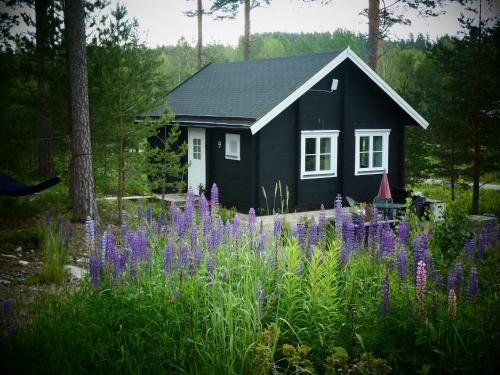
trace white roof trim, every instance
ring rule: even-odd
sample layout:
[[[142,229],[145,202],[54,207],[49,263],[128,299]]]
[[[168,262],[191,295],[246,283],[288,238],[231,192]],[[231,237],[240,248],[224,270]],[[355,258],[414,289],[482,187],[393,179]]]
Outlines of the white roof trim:
[[[411,117],[421,126],[425,129],[428,127],[429,123],[420,115],[402,98],[375,72],[360,58],[348,47],[338,55],[329,63],[315,74],[301,86],[293,92],[281,102],[258,120],[250,127],[251,133],[255,134],[306,92],[344,61],[347,57],[355,64],[385,92]]]

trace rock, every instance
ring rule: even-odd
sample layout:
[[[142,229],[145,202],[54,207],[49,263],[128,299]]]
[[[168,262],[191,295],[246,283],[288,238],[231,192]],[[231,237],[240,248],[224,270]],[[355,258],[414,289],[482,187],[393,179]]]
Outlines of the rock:
[[[20,260],[19,259],[19,264],[23,266],[27,266],[29,263],[28,261]]]
[[[22,252],[22,247],[17,247],[15,250],[15,252],[19,253]]]
[[[11,282],[8,280],[0,280],[0,285],[9,285]]]
[[[3,256],[7,258],[16,259],[18,258],[14,255],[10,254],[2,254],[2,256]]]
[[[88,271],[82,268],[76,266],[70,265],[66,265],[65,268],[70,274],[72,277],[80,280],[85,275],[86,275]]]

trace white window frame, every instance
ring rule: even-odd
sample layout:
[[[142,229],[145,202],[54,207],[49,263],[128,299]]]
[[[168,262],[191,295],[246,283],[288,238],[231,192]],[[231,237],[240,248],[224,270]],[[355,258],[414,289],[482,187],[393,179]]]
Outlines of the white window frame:
[[[392,129],[355,129],[355,166],[354,170],[356,176],[361,175],[382,174],[386,170],[388,174],[389,146],[389,136]],[[369,168],[361,168],[359,164],[360,162],[360,137],[369,137]],[[373,136],[382,136],[382,167],[373,167]]]
[[[309,131],[301,131],[301,179],[306,179],[329,178],[337,176],[337,159],[339,130],[313,130]],[[314,171],[305,171],[305,145],[307,137],[316,139],[316,167]],[[321,171],[319,168],[320,162],[320,138],[330,138],[331,150],[330,170],[325,170]]]
[[[225,136],[225,158],[227,159],[240,161],[240,153],[241,147],[240,134],[236,134],[226,133]],[[234,140],[234,142],[235,140],[237,145],[237,149],[236,153],[231,153],[230,148],[230,142]]]

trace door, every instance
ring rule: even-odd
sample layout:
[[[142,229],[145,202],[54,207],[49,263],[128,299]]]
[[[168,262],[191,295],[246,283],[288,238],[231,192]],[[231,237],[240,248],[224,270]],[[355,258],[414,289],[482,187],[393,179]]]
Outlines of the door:
[[[205,143],[205,129],[201,128],[188,128],[188,160],[189,164],[188,169],[188,186],[191,186],[196,195],[199,195],[200,185],[204,190],[206,183],[206,166]]]

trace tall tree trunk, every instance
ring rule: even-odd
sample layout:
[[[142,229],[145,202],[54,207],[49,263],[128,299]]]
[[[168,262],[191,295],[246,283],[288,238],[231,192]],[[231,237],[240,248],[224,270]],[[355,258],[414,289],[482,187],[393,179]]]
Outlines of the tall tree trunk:
[[[244,9],[244,60],[248,60],[250,55],[250,47],[251,43],[250,38],[250,13],[251,7],[250,0],[245,0]]]
[[[380,34],[379,27],[380,29],[380,0],[369,0],[368,15],[369,28],[368,35],[368,64],[375,72],[377,69],[378,49]]]
[[[118,144],[119,148],[118,153],[118,193],[117,195],[119,220],[120,224],[123,223],[123,206],[124,184],[124,175],[125,171],[124,166],[124,141],[123,122],[121,104],[121,93],[120,91],[119,100],[119,108],[120,112],[119,119],[119,125]]]
[[[476,81],[475,104],[475,117],[472,122],[474,154],[473,163],[473,184],[472,207],[472,214],[477,214],[479,210],[480,178],[481,143],[480,113],[482,101],[482,72],[481,70],[482,58],[482,2],[481,0],[479,2],[479,16],[478,37],[478,41],[476,63]]]
[[[87,66],[86,54],[85,15],[83,0],[66,0],[64,9],[67,40],[70,83],[71,118],[71,151],[70,172],[71,176],[70,187],[70,195],[73,212],[73,220],[84,221],[88,216],[98,220],[98,215],[94,187],[89,110]]]
[[[199,71],[202,68],[203,64],[203,55],[202,57],[203,50],[202,29],[202,19],[203,15],[202,0],[198,0],[197,3],[197,15],[198,33],[197,54],[197,67]]]
[[[49,20],[48,11],[49,13],[50,0],[35,0],[35,6],[36,28],[36,49],[37,71],[38,101],[39,99],[38,118],[38,170],[41,175],[51,177],[54,173],[52,143],[52,132],[49,95],[50,95],[46,61],[49,48],[48,44],[49,38]]]

